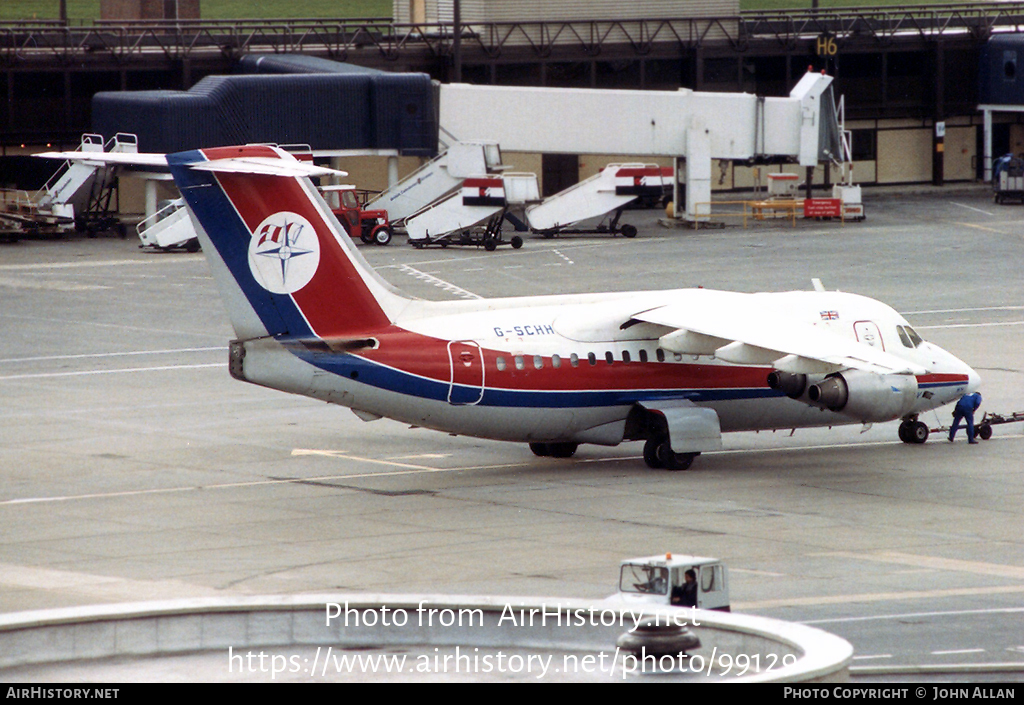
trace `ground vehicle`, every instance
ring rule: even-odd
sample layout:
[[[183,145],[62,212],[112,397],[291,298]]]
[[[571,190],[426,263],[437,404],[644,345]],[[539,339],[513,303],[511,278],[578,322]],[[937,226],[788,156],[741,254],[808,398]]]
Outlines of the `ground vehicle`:
[[[696,608],[730,611],[730,605],[726,569],[720,560],[715,558],[666,553],[657,555],[626,559],[621,565],[617,599],[631,603],[678,605],[680,592],[686,581],[686,572],[694,570],[697,586],[696,593]]]
[[[369,244],[387,245],[391,240],[393,233],[386,210],[363,210],[366,203],[373,192],[346,187],[338,190],[338,206],[331,209],[351,237],[359,237],[364,243]]]
[[[993,201],[1000,205],[1008,200],[1017,200],[1024,204],[1024,159],[1008,154],[995,160],[993,178]]]

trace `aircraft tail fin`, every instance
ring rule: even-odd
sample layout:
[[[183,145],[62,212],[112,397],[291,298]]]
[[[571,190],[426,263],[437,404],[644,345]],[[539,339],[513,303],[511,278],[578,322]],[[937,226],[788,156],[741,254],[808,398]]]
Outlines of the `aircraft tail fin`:
[[[168,165],[192,215],[196,229],[239,339],[278,336],[301,338],[331,338],[348,336],[388,326],[406,299],[370,269],[308,177],[337,172],[300,161],[277,147],[253,145],[199,150],[168,155]]]

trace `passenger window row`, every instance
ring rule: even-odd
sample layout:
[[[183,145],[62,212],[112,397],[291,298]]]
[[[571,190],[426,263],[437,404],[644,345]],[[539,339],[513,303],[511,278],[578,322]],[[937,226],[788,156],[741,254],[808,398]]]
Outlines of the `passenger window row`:
[[[517,370],[525,370],[529,365],[538,370],[545,368],[544,357],[540,355],[514,355],[512,359],[512,365]],[[551,368],[558,369],[562,367],[565,359],[556,353],[550,356]],[[510,368],[505,356],[497,356],[496,361],[496,367],[499,372]],[[578,354],[574,353],[568,357],[568,364],[574,368],[579,367],[581,360]],[[593,367],[598,364],[597,353],[589,352],[586,358],[586,363]],[[641,349],[638,354],[638,362],[643,363],[649,362],[649,352],[645,349]],[[603,357],[606,364],[610,365],[615,362],[615,355],[610,351],[606,351]],[[655,355],[657,361],[663,363],[666,359],[665,350],[658,348]],[[633,361],[630,351],[623,351],[621,355],[621,361],[628,364]]]

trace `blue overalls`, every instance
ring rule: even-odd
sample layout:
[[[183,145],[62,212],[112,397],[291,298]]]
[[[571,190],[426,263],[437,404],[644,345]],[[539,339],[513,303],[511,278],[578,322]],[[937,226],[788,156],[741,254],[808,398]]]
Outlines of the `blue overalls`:
[[[982,401],[981,393],[975,393],[963,395],[957,403],[953,411],[953,422],[949,434],[949,439],[952,443],[962,420],[966,421],[966,428],[969,443],[976,443],[973,415],[980,405]]]

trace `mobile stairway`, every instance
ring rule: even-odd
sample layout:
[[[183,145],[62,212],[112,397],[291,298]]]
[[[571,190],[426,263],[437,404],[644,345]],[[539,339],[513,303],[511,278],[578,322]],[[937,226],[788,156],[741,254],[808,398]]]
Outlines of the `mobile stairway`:
[[[637,230],[633,225],[619,223],[624,208],[639,198],[661,200],[666,184],[671,185],[671,170],[650,164],[608,164],[598,173],[538,203],[526,207],[525,216],[531,230],[550,238],[563,233],[619,233],[628,238],[636,237]],[[579,222],[606,216],[611,218],[607,224],[603,221],[591,229],[574,228]]]
[[[33,207],[39,219],[46,219],[52,214],[58,214],[63,218],[70,218],[76,230],[91,234],[117,226],[119,222],[111,207],[117,181],[117,167],[96,162],[66,161],[32,199]],[[84,134],[77,151],[102,153],[107,152],[138,153],[137,136],[126,133],[119,133],[105,143],[101,134]]]
[[[197,252],[201,247],[192,222],[184,205],[184,199],[179,198],[168,201],[155,213],[137,224],[136,231],[142,243],[141,247],[151,247],[155,249],[167,250],[182,248],[190,252]]]
[[[477,245],[491,251],[504,242],[502,234],[502,223],[508,213],[509,208],[539,201],[539,189],[536,175],[532,173],[506,173],[501,175],[479,175],[466,178],[458,191],[419,211],[406,219],[405,226],[411,246],[420,247],[435,245]],[[516,234],[508,242],[515,249],[521,248],[524,240]]]
[[[485,141],[455,142],[439,155],[386,190],[365,205],[367,210],[386,209],[390,223],[400,225],[409,217],[450,194],[460,188],[464,180],[470,177],[497,173],[502,170],[500,149],[497,143]]]

